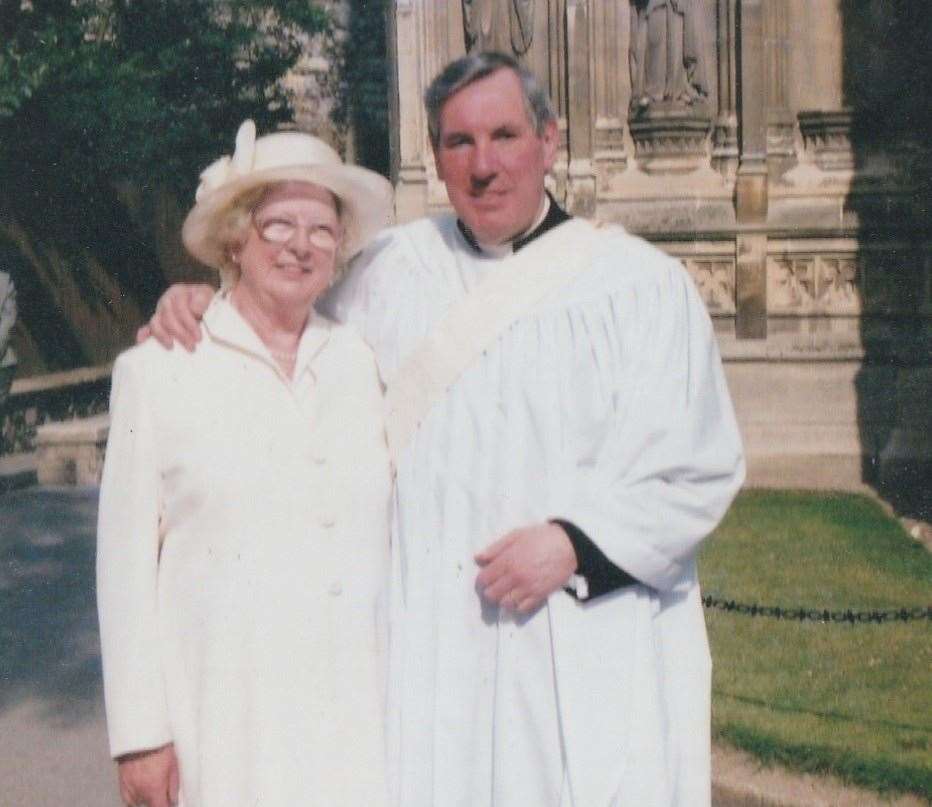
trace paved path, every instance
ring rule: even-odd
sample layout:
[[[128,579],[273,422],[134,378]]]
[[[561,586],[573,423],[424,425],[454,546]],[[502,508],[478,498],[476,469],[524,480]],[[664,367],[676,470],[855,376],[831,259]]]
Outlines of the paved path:
[[[0,806],[5,807],[118,807],[113,767],[108,755],[102,700],[99,650],[94,595],[94,565],[97,489],[54,489],[34,487],[0,494]],[[749,756],[716,748],[714,758],[716,807],[785,807],[880,804],[877,797],[820,779],[761,769]],[[907,799],[888,804],[912,805],[920,802]]]
[[[109,759],[101,695],[100,664],[94,593],[94,536],[97,502],[97,490],[31,488],[0,494],[0,749],[0,804],[12,807],[114,807],[120,803],[116,792],[113,766]]]

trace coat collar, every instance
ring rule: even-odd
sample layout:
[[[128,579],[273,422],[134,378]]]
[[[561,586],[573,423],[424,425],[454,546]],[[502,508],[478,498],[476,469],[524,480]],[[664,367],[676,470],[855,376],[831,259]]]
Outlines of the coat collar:
[[[230,290],[221,290],[214,297],[204,315],[202,323],[209,337],[214,341],[255,357],[280,371],[269,350],[252,327],[232,304],[229,298]],[[333,323],[311,309],[310,317],[299,342],[293,379],[297,380],[305,371],[312,369],[313,362],[320,354],[329,341]]]

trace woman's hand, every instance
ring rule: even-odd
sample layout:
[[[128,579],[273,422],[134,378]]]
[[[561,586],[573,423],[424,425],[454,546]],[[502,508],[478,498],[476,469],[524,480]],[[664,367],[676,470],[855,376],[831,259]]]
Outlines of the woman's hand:
[[[179,342],[189,351],[193,351],[201,336],[200,322],[214,295],[214,288],[205,284],[174,284],[164,292],[149,323],[137,330],[136,341],[140,343],[151,336],[166,348],[171,349],[175,341]]]
[[[117,758],[120,795],[126,807],[169,807],[178,803],[179,789],[179,771],[173,743],[159,748],[125,755]]]

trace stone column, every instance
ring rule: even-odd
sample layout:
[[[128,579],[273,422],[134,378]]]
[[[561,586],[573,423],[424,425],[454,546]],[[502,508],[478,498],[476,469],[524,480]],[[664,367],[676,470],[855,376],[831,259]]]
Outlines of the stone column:
[[[395,0],[395,12],[390,18],[389,35],[393,50],[392,87],[395,93],[390,106],[390,127],[393,135],[392,155],[396,218],[403,222],[423,215],[427,205],[427,167],[425,149],[427,143],[426,122],[421,101],[421,59],[420,48],[422,23],[419,4],[412,0]]]
[[[713,139],[712,164],[727,180],[733,180],[736,174],[739,156],[736,84],[737,80],[736,67],[737,0],[717,0],[717,55],[718,77],[718,107]]]
[[[569,160],[568,145],[568,90],[567,71],[566,0],[549,0],[549,72],[547,77],[549,92],[557,114],[560,134],[560,144],[555,164],[552,173],[554,182],[551,189],[558,199],[565,201],[567,190],[567,181]]]
[[[623,112],[625,100],[630,94],[627,65],[623,63],[629,39],[629,17],[626,0],[605,0],[594,4],[590,15],[591,61],[593,72],[592,91],[595,117],[594,152],[597,176],[604,177],[610,184],[610,176],[624,171],[627,161],[624,140],[624,117]]]
[[[794,117],[789,105],[787,90],[789,67],[789,36],[790,0],[767,0],[764,9],[764,43],[766,60],[767,158],[769,177],[771,181],[776,180],[795,164],[794,130]]]
[[[740,78],[739,162],[736,185],[736,216],[739,224],[765,224],[768,202],[767,143],[767,127],[764,102],[763,0],[740,0],[738,21],[740,63],[738,67]],[[767,334],[766,258],[768,238],[764,232],[737,235],[736,292],[736,335],[740,338],[765,338]]]
[[[569,156],[566,196],[566,202],[569,210],[578,215],[591,217],[595,212],[595,178],[592,158],[593,154],[592,107],[590,49],[589,0],[567,0],[566,11],[566,29],[568,82],[568,124],[567,129]]]
[[[459,2],[432,3],[421,0],[395,0],[389,28],[392,45],[394,95],[391,106],[393,138],[393,171],[396,188],[395,206],[397,220],[404,222],[447,204],[445,189],[437,177],[429,141],[427,123],[422,101],[424,89],[445,64],[466,52],[463,13]]]

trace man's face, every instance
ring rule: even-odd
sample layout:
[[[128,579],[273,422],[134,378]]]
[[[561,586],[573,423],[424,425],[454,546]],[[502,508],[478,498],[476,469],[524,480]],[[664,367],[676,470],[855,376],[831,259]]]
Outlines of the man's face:
[[[526,111],[519,78],[511,69],[503,68],[463,88],[451,96],[441,108],[439,144],[434,149],[439,178],[445,183],[450,200],[457,214],[480,242],[494,244],[510,240],[530,227],[541,207],[544,191],[544,177],[554,163],[558,139],[556,122],[549,122],[539,137]]]

